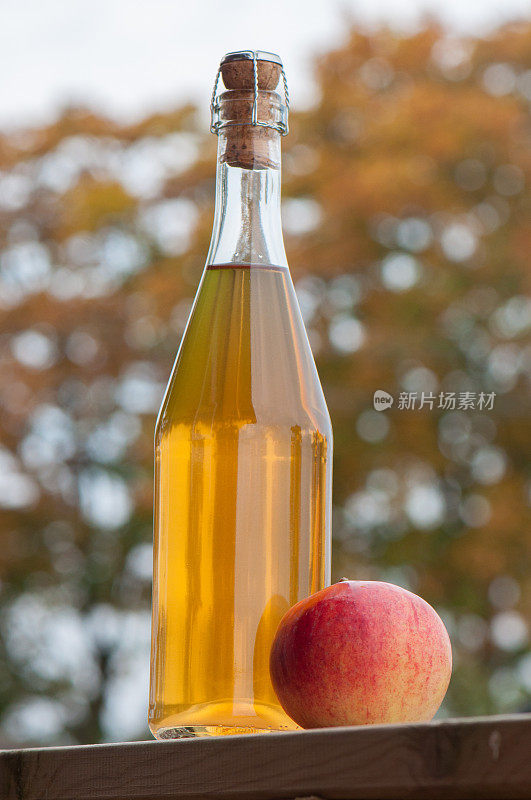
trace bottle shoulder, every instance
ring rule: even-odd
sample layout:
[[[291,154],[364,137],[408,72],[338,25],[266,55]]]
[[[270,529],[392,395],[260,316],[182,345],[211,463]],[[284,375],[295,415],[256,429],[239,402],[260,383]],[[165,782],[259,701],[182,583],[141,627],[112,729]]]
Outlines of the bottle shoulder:
[[[220,405],[198,407],[192,411],[188,408],[184,408],[178,403],[172,403],[171,397],[162,405],[157,421],[155,432],[156,440],[161,438],[169,430],[178,427],[203,435],[216,432],[216,435],[231,434],[236,430],[245,432],[247,436],[262,436],[275,435],[282,431],[301,437],[318,434],[328,441],[332,442],[332,426],[326,404],[318,408],[267,408],[257,405],[252,414],[240,414],[237,409],[225,409]]]
[[[303,429],[330,431],[330,419],[293,286],[288,270],[283,268],[245,268],[230,264],[227,269],[205,270],[172,372],[159,417],[160,426],[165,428],[179,422],[193,424],[199,420],[203,424],[270,425],[299,426]]]

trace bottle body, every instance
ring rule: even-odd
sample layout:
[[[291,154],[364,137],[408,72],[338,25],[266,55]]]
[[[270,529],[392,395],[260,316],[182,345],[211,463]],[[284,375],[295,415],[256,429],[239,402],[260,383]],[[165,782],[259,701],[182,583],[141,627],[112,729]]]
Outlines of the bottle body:
[[[287,267],[227,265],[206,268],[160,415],[156,432],[155,556],[150,727],[158,738],[208,734],[238,733],[297,728],[279,705],[269,679],[269,651],[278,622],[290,605],[329,584],[330,499],[332,443],[330,421]]]

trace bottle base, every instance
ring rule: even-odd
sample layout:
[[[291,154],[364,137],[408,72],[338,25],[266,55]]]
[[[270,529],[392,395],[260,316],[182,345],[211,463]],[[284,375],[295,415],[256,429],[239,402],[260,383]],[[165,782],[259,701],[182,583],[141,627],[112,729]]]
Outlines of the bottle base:
[[[205,737],[259,734],[278,732],[278,729],[253,727],[216,725],[200,725],[196,726],[191,726],[160,728],[154,735],[159,740],[166,740]]]
[[[269,733],[281,731],[296,730],[298,726],[285,713],[281,707],[261,702],[241,699],[221,701],[194,705],[183,708],[167,706],[163,709],[151,708],[149,726],[154,737],[159,740]]]

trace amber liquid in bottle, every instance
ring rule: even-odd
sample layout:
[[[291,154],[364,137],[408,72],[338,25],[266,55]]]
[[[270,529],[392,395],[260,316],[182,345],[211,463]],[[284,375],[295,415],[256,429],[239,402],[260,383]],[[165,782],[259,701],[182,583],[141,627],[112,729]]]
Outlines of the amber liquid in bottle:
[[[279,620],[290,606],[329,583],[329,542],[332,440],[329,417],[283,251],[279,212],[280,174],[278,168],[241,169],[219,160],[215,227],[209,257],[161,409],[155,434],[155,541],[150,726],[156,738],[259,732],[297,728],[278,702],[269,677],[269,652]],[[220,154],[227,143],[220,141]]]

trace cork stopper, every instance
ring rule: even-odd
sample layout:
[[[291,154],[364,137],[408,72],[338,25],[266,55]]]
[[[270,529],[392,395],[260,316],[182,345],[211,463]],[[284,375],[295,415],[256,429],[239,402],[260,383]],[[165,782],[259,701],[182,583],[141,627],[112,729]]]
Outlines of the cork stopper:
[[[249,90],[254,91],[255,86],[254,79],[254,67],[253,60],[247,59],[240,60],[223,61],[220,67],[224,85],[229,90]],[[275,90],[278,84],[280,76],[280,65],[277,63],[257,59],[256,63],[257,69],[258,90]]]
[[[222,78],[227,91],[223,92],[215,105],[215,86],[213,102],[213,115],[217,114],[213,129],[223,135],[221,160],[229,165],[246,169],[260,169],[279,166],[278,133],[287,131],[286,118],[286,108],[276,91],[282,72],[282,62],[277,55],[260,51],[241,51],[227,54],[222,60],[220,68]]]

